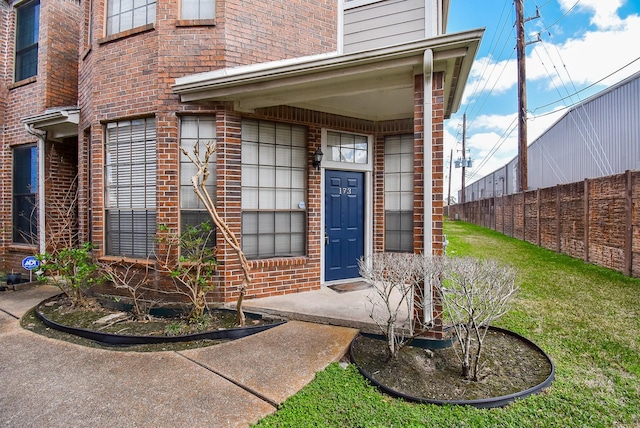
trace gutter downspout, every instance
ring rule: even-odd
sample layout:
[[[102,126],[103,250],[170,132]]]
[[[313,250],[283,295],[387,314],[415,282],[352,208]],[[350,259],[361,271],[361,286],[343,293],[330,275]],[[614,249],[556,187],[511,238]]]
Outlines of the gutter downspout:
[[[39,189],[38,194],[38,224],[39,252],[42,253],[46,251],[45,215],[45,152],[46,131],[39,130],[34,128],[33,124],[25,124],[25,128],[28,133],[35,136],[38,140],[37,146],[38,148],[38,185]]]
[[[433,255],[432,230],[433,217],[432,212],[433,208],[432,199],[433,189],[432,166],[432,147],[433,101],[432,103],[433,67],[434,63],[432,50],[428,49],[424,51],[423,64],[423,77],[424,81],[423,104],[423,126],[424,180],[423,185],[424,191],[423,236],[424,234],[423,255],[428,256]],[[425,290],[425,295],[430,297],[424,299],[423,317],[425,325],[430,322],[433,322],[433,302],[431,297],[434,290]],[[431,287],[431,281],[426,277],[424,284],[429,284]]]

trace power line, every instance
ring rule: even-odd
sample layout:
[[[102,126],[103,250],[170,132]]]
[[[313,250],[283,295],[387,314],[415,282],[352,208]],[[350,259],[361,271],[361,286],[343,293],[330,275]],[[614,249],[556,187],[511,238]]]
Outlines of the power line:
[[[640,57],[639,57],[621,67],[604,77],[581,89],[571,94],[547,104],[540,106],[536,107],[532,112],[534,112],[539,109],[544,108],[556,104],[574,96],[578,95],[578,94],[587,90],[603,81],[628,67],[634,63],[640,60]],[[537,116],[540,117],[554,113],[554,110]]]

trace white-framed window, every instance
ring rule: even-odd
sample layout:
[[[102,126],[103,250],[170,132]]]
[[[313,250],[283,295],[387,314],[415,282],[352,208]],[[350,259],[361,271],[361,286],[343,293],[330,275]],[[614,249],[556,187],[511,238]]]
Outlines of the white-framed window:
[[[190,226],[197,227],[203,223],[208,223],[213,227],[213,222],[208,212],[194,191],[191,179],[197,172],[197,168],[181,150],[180,155],[180,229],[182,233]],[[198,149],[199,155],[203,159],[207,144],[216,141],[216,120],[214,116],[183,116],[180,120],[180,146],[193,156],[196,145]],[[210,158],[208,168],[209,174],[206,189],[215,203],[216,193],[216,153]],[[215,246],[215,233],[210,239],[209,246]]]
[[[384,161],[384,195],[385,217],[385,251],[396,252],[414,252],[413,240],[414,176],[414,142],[413,135],[390,136],[385,138]]]
[[[38,63],[39,16],[40,14],[40,2],[37,0],[23,4],[16,8],[15,67],[15,81],[17,82],[37,75]]]
[[[181,0],[181,5],[180,18],[184,20],[196,20],[215,19],[215,0]]]
[[[305,127],[258,120],[243,120],[242,125],[242,245],[247,258],[252,259],[304,255],[306,251],[306,178],[309,157],[307,153],[307,131]]]
[[[107,0],[106,36],[107,36],[148,24],[155,23],[156,15],[156,0]]]
[[[357,164],[367,164],[369,160],[368,141],[368,137],[363,135],[336,132],[328,130],[327,135],[327,160],[337,162]]]
[[[105,234],[106,254],[136,257],[148,257],[154,248],[156,229],[156,131],[154,118],[148,118],[108,123],[106,127],[105,154]]]

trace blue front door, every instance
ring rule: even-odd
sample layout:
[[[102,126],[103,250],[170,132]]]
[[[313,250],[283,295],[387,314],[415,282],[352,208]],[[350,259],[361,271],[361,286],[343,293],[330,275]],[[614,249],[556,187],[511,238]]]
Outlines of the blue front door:
[[[364,173],[359,172],[325,170],[325,281],[329,281],[359,277],[358,261],[364,254]]]

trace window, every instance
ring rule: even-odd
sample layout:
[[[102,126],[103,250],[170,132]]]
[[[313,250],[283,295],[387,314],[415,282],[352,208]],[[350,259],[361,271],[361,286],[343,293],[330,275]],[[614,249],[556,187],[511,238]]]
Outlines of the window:
[[[39,18],[40,6],[39,0],[24,4],[16,9],[16,42],[15,73],[15,82],[20,81],[37,75],[38,56]]]
[[[109,123],[107,126],[105,176],[105,189],[106,253],[110,255],[118,255],[136,257],[146,257],[150,255],[154,246],[156,223],[156,145],[155,118]]]
[[[244,120],[242,124],[242,246],[248,259],[304,255],[306,243],[306,172],[308,160],[307,149],[307,133],[305,127],[262,121]]]
[[[107,36],[155,22],[156,14],[156,0],[107,0],[107,10],[106,33]]]
[[[413,252],[413,204],[414,192],[413,135],[408,135],[387,137],[385,141],[384,181],[385,215],[385,250],[397,252]]]
[[[361,164],[367,164],[368,160],[368,140],[366,136],[333,132],[329,131],[327,135],[328,160],[339,162]]]
[[[38,242],[37,216],[37,205],[36,205],[38,186],[38,166],[37,147],[33,145],[17,147],[13,150],[13,243],[32,244]]]
[[[181,220],[181,232],[185,231],[188,226],[198,226],[207,221],[214,227],[211,217],[193,190],[191,179],[197,171],[196,167],[181,150],[180,157],[180,198]],[[181,118],[181,148],[185,149],[192,154],[197,144],[201,159],[205,155],[205,144],[216,141],[216,126],[215,117],[207,116],[189,116]],[[210,158],[209,169],[209,176],[206,187],[207,191],[212,197],[215,203],[216,187],[216,153]],[[209,245],[214,246],[216,241],[214,236]]]
[[[215,15],[215,0],[181,0],[181,19],[186,20],[193,20],[214,19]]]

